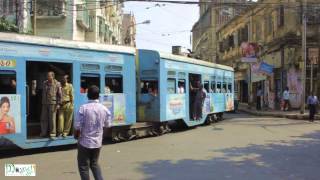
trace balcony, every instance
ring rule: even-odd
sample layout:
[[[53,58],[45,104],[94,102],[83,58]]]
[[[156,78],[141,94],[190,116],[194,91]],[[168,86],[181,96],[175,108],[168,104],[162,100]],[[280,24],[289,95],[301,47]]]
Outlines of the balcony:
[[[76,6],[77,10],[77,23],[78,25],[86,30],[89,30],[90,26],[89,19],[89,13],[85,5],[83,4],[79,4]]]
[[[66,16],[66,1],[64,0],[44,0],[40,1],[37,1],[36,10],[36,18],[39,19],[58,19],[65,18]]]

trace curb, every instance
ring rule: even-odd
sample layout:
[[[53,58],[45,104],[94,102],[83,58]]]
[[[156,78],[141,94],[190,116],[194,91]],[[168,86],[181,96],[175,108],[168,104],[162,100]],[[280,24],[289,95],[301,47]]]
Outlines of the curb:
[[[295,120],[309,120],[309,115],[305,114],[304,115],[296,114],[275,114],[260,112],[253,112],[249,110],[239,108],[238,111],[247,113],[252,115],[261,116],[268,116],[272,117],[285,118]],[[315,115],[315,120],[320,120],[320,115]]]

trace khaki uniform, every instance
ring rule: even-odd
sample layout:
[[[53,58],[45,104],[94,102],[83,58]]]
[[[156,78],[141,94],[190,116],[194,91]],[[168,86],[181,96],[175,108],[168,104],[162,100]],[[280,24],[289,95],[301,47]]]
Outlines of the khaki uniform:
[[[61,104],[61,83],[54,79],[52,83],[47,82],[46,80],[43,84],[42,97],[42,102],[41,123],[41,136],[46,136],[48,133],[48,126],[49,128],[49,132],[51,137],[57,136],[56,135],[56,121],[57,105]]]
[[[63,134],[65,136],[69,135],[71,127],[72,127],[72,122],[74,106],[73,101],[74,100],[73,89],[72,84],[66,83],[66,85],[62,87],[62,105],[60,109],[59,109],[58,128],[58,132],[59,134]]]

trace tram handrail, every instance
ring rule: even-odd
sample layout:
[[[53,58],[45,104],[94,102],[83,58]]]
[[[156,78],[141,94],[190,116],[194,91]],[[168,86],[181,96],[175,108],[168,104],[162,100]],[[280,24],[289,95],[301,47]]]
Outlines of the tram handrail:
[[[27,108],[26,115],[29,116],[30,112],[29,113],[30,107],[30,96],[29,92],[30,94],[30,89],[28,84],[26,84],[26,92],[27,104]]]

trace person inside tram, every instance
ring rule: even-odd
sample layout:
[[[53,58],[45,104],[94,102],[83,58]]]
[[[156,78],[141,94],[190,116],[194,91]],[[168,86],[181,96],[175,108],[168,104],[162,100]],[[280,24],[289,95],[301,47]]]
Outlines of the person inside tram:
[[[111,90],[109,86],[105,86],[105,90],[104,88],[106,94],[110,94],[111,92]]]
[[[13,77],[10,81],[10,85],[11,89],[10,87],[11,90],[9,90],[13,93],[17,92],[16,91],[16,88],[17,84],[16,83],[16,79],[14,78]]]
[[[184,84],[185,83],[179,82],[178,87],[178,93],[180,94],[184,94],[185,93]]]
[[[201,84],[199,80],[195,80],[197,81],[191,81],[190,84],[190,95],[191,101],[190,101],[192,109],[192,116],[193,120],[196,120],[197,118],[196,105],[197,104],[199,100],[197,100],[196,96]],[[192,82],[195,82],[195,86],[192,85]]]
[[[202,116],[202,111],[204,103],[207,93],[203,85],[199,83],[198,86],[199,87],[196,93],[194,105],[194,110],[192,111],[196,112],[194,114],[194,120],[199,120],[197,121],[201,120]]]
[[[8,114],[10,110],[10,101],[8,97],[5,96],[0,99],[0,134],[8,134],[15,133],[15,125],[14,118],[12,117]]]
[[[146,84],[144,81],[143,86],[141,90],[142,95],[143,94],[147,94],[148,92],[147,82]]]

